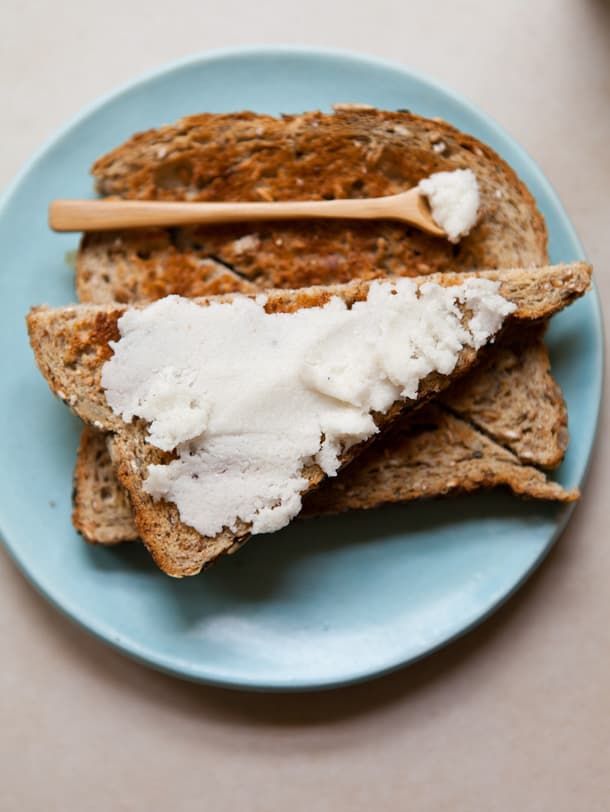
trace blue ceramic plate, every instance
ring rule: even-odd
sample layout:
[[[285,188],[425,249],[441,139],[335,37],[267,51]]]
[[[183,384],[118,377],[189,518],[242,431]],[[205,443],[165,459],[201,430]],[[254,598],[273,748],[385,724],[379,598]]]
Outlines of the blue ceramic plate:
[[[359,101],[386,108],[407,108],[427,116],[441,116],[493,146],[512,165],[534,193],[549,225],[552,261],[581,259],[584,252],[556,195],[532,160],[493,122],[452,93],[403,68],[351,54],[304,49],[256,48],[194,57],[145,77],[90,107],[39,152],[9,189],[0,212],[2,383],[0,426],[3,463],[0,475],[0,525],[6,545],[25,574],[51,602],[102,639],[154,667],[195,680],[253,689],[310,689],[355,681],[385,672],[428,653],[485,618],[522,582],[548,550],[569,517],[570,508],[520,501],[503,492],[410,505],[302,523],[270,537],[260,537],[201,577],[176,581],[159,574],[138,544],[111,550],[86,546],[70,524],[72,471],[79,432],[78,422],[50,393],[36,369],[25,332],[24,317],[30,305],[43,302],[58,305],[74,301],[73,276],[64,254],[77,246],[77,237],[52,234],[46,226],[46,207],[51,198],[92,196],[89,168],[94,159],[133,133],[197,111],[231,111],[246,108],[269,113],[327,109],[336,101]],[[593,441],[601,398],[602,332],[597,296],[593,292],[554,320],[549,336],[555,372],[567,398],[572,436],[569,452],[557,476],[568,487],[582,484]]]

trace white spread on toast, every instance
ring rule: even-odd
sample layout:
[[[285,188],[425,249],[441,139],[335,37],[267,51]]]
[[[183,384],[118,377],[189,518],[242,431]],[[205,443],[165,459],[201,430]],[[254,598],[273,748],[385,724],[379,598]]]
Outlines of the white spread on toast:
[[[167,464],[150,465],[144,488],[150,495],[176,503],[182,520],[205,536],[214,536],[224,528],[235,529],[239,519],[252,525],[252,533],[270,532],[285,526],[301,509],[301,494],[308,484],[302,469],[314,461],[330,476],[336,475],[342,451],[378,432],[371,412],[385,412],[397,400],[417,397],[419,382],[432,371],[450,375],[464,346],[478,348],[491,339],[515,305],[499,295],[496,281],[470,277],[461,284],[446,288],[430,282],[419,286],[409,279],[371,283],[367,299],[349,308],[337,295],[322,307],[304,308],[292,313],[266,313],[264,294],[254,299],[238,295],[230,302],[202,305],[178,296],[170,296],[141,309],[130,309],[119,319],[120,340],[111,344],[114,354],[102,369],[102,382],[109,405],[126,423],[139,416],[150,423],[148,442],[161,449],[176,452],[177,458]]]
[[[474,173],[469,169],[435,173],[424,179],[418,185],[418,189],[428,200],[434,221],[445,231],[450,242],[456,243],[464,236],[468,234],[476,222],[480,199],[478,184]]]

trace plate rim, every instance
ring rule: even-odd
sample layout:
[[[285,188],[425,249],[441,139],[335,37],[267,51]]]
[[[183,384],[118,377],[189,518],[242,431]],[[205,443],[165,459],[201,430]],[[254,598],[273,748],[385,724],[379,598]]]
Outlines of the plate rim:
[[[514,594],[538,567],[562,533],[578,503],[572,503],[564,506],[556,520],[554,531],[538,555],[511,588],[492,601],[487,608],[458,630],[419,653],[404,656],[403,651],[385,666],[360,670],[354,668],[347,674],[324,678],[286,680],[282,678],[276,682],[267,678],[264,683],[244,677],[237,679],[225,676],[209,668],[199,668],[196,662],[188,661],[153,650],[119,634],[105,622],[100,622],[45,583],[44,576],[34,572],[19,554],[19,546],[11,543],[4,527],[0,527],[0,540],[18,569],[43,597],[65,616],[106,644],[146,666],[188,681],[241,690],[264,692],[313,691],[339,687],[379,677],[416,662],[466,634],[488,618]],[[418,83],[450,98],[481,121],[503,141],[508,142],[521,161],[534,175],[560,216],[562,229],[567,233],[581,259],[586,259],[584,248],[556,190],[533,158],[502,126],[475,104],[444,84],[409,66],[353,50],[302,45],[276,45],[254,44],[196,52],[153,68],[93,99],[48,136],[22,165],[0,196],[0,219],[2,219],[22,181],[33,171],[51,148],[91,115],[130,91],[185,67],[236,58],[266,56],[298,56],[316,61],[320,58],[332,58],[342,62],[355,62],[377,68],[389,69],[415,79]],[[596,380],[595,424],[583,469],[577,483],[581,488],[588,475],[599,430],[605,371],[605,334],[601,304],[594,279],[591,294],[594,318],[592,326],[597,342],[598,374]]]

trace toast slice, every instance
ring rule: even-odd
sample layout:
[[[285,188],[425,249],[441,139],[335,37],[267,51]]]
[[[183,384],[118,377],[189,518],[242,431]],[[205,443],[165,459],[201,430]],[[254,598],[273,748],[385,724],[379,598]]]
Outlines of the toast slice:
[[[92,170],[99,193],[123,198],[216,201],[357,198],[377,197],[406,190],[433,172],[471,168],[478,180],[481,202],[477,226],[457,246],[392,221],[297,221],[93,234],[85,235],[77,260],[76,286],[80,302],[131,302],[155,299],[173,292],[192,297],[225,291],[201,289],[206,283],[241,291],[243,282],[255,284],[257,288],[297,288],[391,275],[422,275],[433,272],[541,265],[548,263],[545,222],[528,190],[513,171],[491,148],[440,120],[425,119],[407,112],[393,112],[352,106],[338,106],[333,114],[314,112],[277,118],[251,113],[197,115],[136,135],[94,163]],[[219,264],[235,274],[223,274]]]
[[[165,573],[178,577],[194,574],[247,539],[251,528],[242,523],[233,531],[224,530],[213,538],[205,538],[181,522],[175,505],[162,501],[155,502],[142,488],[149,464],[169,461],[170,457],[146,442],[146,428],[141,420],[127,425],[109,409],[100,381],[102,366],[112,353],[108,342],[119,339],[117,321],[127,308],[120,305],[96,306],[82,305],[58,309],[34,308],[28,318],[28,329],[38,365],[53,391],[68,403],[81,418],[98,429],[112,433],[109,448],[120,481],[129,494],[139,534],[158,565]],[[444,286],[459,284],[467,277],[476,276],[498,281],[500,294],[515,305],[515,312],[505,320],[506,330],[546,319],[584,293],[589,288],[591,269],[585,262],[544,268],[487,271],[476,274],[437,274],[416,279],[416,285],[431,282]],[[360,281],[348,284],[291,291],[270,291],[265,305],[267,312],[293,312],[301,308],[322,305],[334,296],[340,296],[348,306],[367,297],[369,283]],[[434,372],[419,382],[418,405],[436,395],[476,363],[478,354],[472,348],[463,348],[454,371],[449,377]],[[415,401],[396,401],[385,414],[374,416],[381,431],[415,407]],[[317,465],[309,464],[302,473],[309,483],[306,492],[318,486],[325,476]],[[348,449],[342,456],[342,464],[348,464],[363,448],[363,443]],[[211,299],[199,299],[197,303],[204,307]],[[225,302],[232,297],[219,297]]]
[[[566,490],[535,467],[523,464],[516,455],[481,433],[435,401],[424,406],[408,418],[400,420],[386,435],[368,448],[336,478],[326,480],[305,499],[302,513],[304,517],[366,509],[386,504],[474,491],[483,488],[506,486],[516,495],[529,498],[567,502],[575,501],[579,497],[578,489]],[[117,529],[123,532],[127,529],[125,525]]]
[[[328,479],[305,500],[302,515],[337,513],[352,509],[371,509],[387,503],[402,502],[485,488],[505,486],[517,495],[528,498],[569,502],[578,498],[578,490],[566,490],[535,467],[523,464],[517,456],[458,416],[455,404],[468,380],[496,380],[486,374],[484,362],[461,380],[456,381],[438,402],[424,406],[412,415],[398,420],[396,426],[383,438],[375,442],[335,478]],[[75,471],[72,521],[76,528],[88,542],[110,545],[137,539],[138,534],[129,497],[116,475],[104,433],[85,424],[81,435]],[[513,378],[519,384],[524,377],[515,375],[515,365],[521,365],[527,372],[532,366],[539,379],[538,358],[541,343],[534,339],[533,343],[496,347],[489,355],[491,362],[502,367],[507,378],[501,388],[509,389]],[[529,400],[527,391],[513,392],[509,410],[514,426],[519,426],[521,411],[515,409],[543,407],[554,392],[556,385],[550,375],[544,381],[537,380]],[[495,385],[488,390],[488,408],[494,408]],[[484,409],[485,398],[479,390],[478,407]]]
[[[546,349],[542,342],[543,328],[524,331],[516,340],[493,347],[485,360],[441,395],[443,410],[463,419],[457,425],[470,424],[469,441],[485,451],[485,455],[472,457],[469,468],[470,491],[473,483],[480,482],[482,487],[491,487],[494,480],[485,475],[488,470],[497,470],[493,460],[503,459],[503,450],[511,445],[520,449],[520,455],[510,454],[512,463],[502,471],[513,474],[512,479],[498,477],[496,484],[510,486],[515,493],[533,498],[566,500],[566,492],[554,483],[548,488],[539,487],[539,481],[546,481],[544,475],[534,477],[518,471],[517,463],[529,458],[538,465],[548,457],[548,446],[543,445],[549,435],[561,446],[567,446],[567,421],[561,393],[551,374]],[[135,539],[137,534],[129,500],[114,473],[103,433],[85,426],[78,449],[74,477],[72,522],[87,541],[94,543],[114,544]],[[382,461],[406,480],[405,487],[394,490],[395,501],[444,494],[446,482],[455,479],[455,455],[460,453],[460,445],[453,447],[458,434],[442,430],[440,423],[438,438],[431,429],[426,435],[433,454],[428,461],[418,452],[419,472],[434,471],[420,486],[410,485],[414,473],[404,466],[404,448],[397,448],[394,456],[390,443],[384,443],[378,464],[369,466],[368,498],[359,507],[372,508],[388,499],[383,480]],[[331,501],[334,493],[342,501],[342,481],[346,473],[329,482],[325,489],[328,493],[326,511],[333,512]],[[445,457],[435,451],[444,442],[449,443]],[[408,435],[406,419],[401,436],[404,440]],[[533,485],[529,492],[523,483]]]

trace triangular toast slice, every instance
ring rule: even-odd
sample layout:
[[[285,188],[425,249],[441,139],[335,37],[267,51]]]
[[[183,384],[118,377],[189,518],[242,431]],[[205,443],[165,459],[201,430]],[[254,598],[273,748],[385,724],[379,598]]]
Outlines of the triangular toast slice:
[[[478,488],[507,487],[520,496],[544,500],[572,501],[579,495],[576,490],[567,491],[534,467],[523,463],[516,455],[457,414],[465,397],[470,398],[483,417],[505,427],[506,433],[526,448],[530,446],[523,436],[530,430],[543,437],[547,428],[555,432],[566,431],[565,423],[548,427],[544,424],[564,411],[553,407],[553,400],[561,396],[549,370],[539,328],[533,328],[514,341],[498,344],[490,351],[486,360],[444,392],[439,403],[423,407],[414,415],[401,419],[387,436],[375,442],[349,466],[311,495],[308,501],[310,509],[320,513],[335,513],[349,509],[370,509],[389,502],[401,502],[444,495],[451,492],[469,492]],[[107,446],[107,435],[85,424],[80,440],[74,477],[72,521],[75,527],[88,542],[111,545],[136,539],[138,534],[129,497],[116,476]]]
[[[232,531],[224,530],[212,538],[205,538],[181,521],[178,511],[172,503],[153,500],[142,488],[150,464],[167,461],[167,454],[148,444],[145,425],[141,420],[126,425],[108,406],[101,384],[101,368],[112,353],[109,342],[119,338],[117,321],[127,308],[119,305],[99,306],[84,305],[57,309],[35,308],[27,318],[30,337],[38,365],[54,392],[68,403],[79,416],[99,429],[112,432],[111,453],[120,481],[129,493],[139,534],[162,570],[177,577],[195,574],[222,554],[241,544],[250,535],[250,527],[242,522]],[[460,284],[469,276],[489,279],[498,283],[498,293],[515,305],[515,310],[505,321],[506,329],[548,318],[585,292],[589,286],[591,270],[584,262],[552,267],[490,271],[473,274],[438,274],[414,280],[418,286],[431,282],[445,287]],[[265,308],[269,312],[293,312],[302,308],[319,306],[338,295],[349,307],[368,296],[369,283],[357,282],[344,285],[288,291],[269,291]],[[454,379],[467,372],[477,361],[478,353],[469,346],[461,350],[453,373],[447,376],[431,373],[420,381],[417,402],[422,403],[444,390]],[[378,427],[383,430],[417,405],[413,400],[396,401],[384,414],[374,415]],[[325,479],[322,470],[313,463],[303,469],[302,475],[309,483],[304,493],[318,486]],[[347,464],[363,449],[355,444],[342,455],[342,463]],[[194,300],[205,307],[211,300]]]

